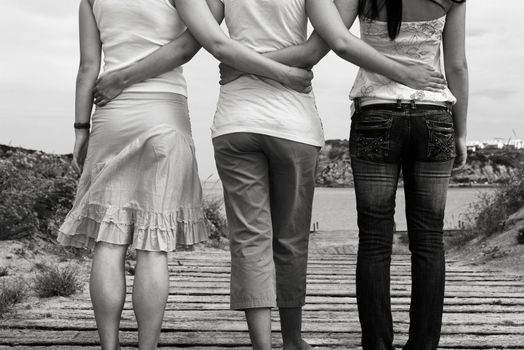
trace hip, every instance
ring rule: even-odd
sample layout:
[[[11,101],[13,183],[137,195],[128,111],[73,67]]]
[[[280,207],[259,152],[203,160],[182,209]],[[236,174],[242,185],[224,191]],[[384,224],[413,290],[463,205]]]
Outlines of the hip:
[[[136,132],[145,131],[152,127],[162,124],[167,124],[180,131],[190,133],[190,125],[187,98],[183,95],[171,93],[137,92],[125,92],[103,107],[97,107],[92,117],[92,136],[101,131],[110,132],[128,132],[132,130]]]
[[[410,158],[421,161],[448,161],[456,156],[455,148],[454,123],[449,105],[427,104],[414,105],[400,103],[399,105],[393,104],[374,104],[363,106],[357,105],[356,110],[352,117],[350,137],[350,152],[351,156],[366,160],[386,162],[396,162],[401,159]]]
[[[161,125],[167,126],[191,139],[191,128],[186,97],[182,95],[169,93],[131,93],[124,93],[104,107],[97,107],[92,118],[92,129],[90,134],[88,156],[92,156],[98,162],[117,154],[130,144],[152,129]]]

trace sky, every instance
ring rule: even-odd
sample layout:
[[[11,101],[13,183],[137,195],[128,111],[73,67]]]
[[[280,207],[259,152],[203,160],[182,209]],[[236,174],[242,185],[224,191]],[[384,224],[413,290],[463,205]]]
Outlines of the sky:
[[[57,153],[71,153],[73,145],[74,92],[78,61],[78,0],[0,0],[0,143]],[[469,0],[467,12],[467,50],[470,78],[470,105],[468,119],[468,140],[524,138],[524,22],[521,17],[524,12],[524,0]],[[189,103],[192,126],[201,178],[216,175],[209,130],[215,109],[218,95],[218,62],[202,49],[194,59],[184,67],[189,90]],[[314,89],[325,132],[326,139],[347,139],[349,132],[350,103],[347,96],[357,71],[356,67],[331,53],[315,68]],[[352,31],[359,32],[356,26]]]

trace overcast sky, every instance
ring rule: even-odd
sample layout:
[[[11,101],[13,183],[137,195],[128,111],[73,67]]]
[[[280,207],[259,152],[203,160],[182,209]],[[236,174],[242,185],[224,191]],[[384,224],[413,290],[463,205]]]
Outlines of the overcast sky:
[[[0,0],[0,143],[58,153],[70,153],[73,145],[73,127],[74,86],[78,62],[77,0]],[[470,108],[468,128],[470,140],[517,137],[524,140],[524,22],[521,17],[524,12],[524,0],[469,0],[467,19],[467,50],[470,73]],[[190,110],[201,178],[216,173],[209,131],[218,95],[218,79],[217,62],[206,52],[201,50],[193,60],[186,65],[185,72],[189,87]],[[330,53],[314,70],[315,74],[314,87],[318,106],[323,120],[326,138],[347,138],[349,131],[349,103],[347,96],[356,72],[355,67]]]

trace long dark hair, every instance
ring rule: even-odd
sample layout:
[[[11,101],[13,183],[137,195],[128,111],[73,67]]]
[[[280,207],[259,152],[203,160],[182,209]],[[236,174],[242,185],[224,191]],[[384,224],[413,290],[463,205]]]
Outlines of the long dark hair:
[[[384,6],[386,9],[388,33],[391,40],[393,40],[398,36],[402,22],[402,13],[403,7],[402,0],[359,0],[358,16],[364,16],[371,19],[376,19],[378,16],[380,11]],[[440,6],[445,9],[444,5],[441,4],[440,1],[434,0],[429,0]],[[452,2],[459,3],[465,2],[467,0],[451,0]]]

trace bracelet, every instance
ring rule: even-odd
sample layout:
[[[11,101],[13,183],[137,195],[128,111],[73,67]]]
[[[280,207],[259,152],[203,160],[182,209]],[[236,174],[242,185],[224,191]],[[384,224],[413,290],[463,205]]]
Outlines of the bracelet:
[[[85,123],[76,123],[75,121],[74,126],[74,128],[77,129],[90,129],[90,124],[89,122]]]

